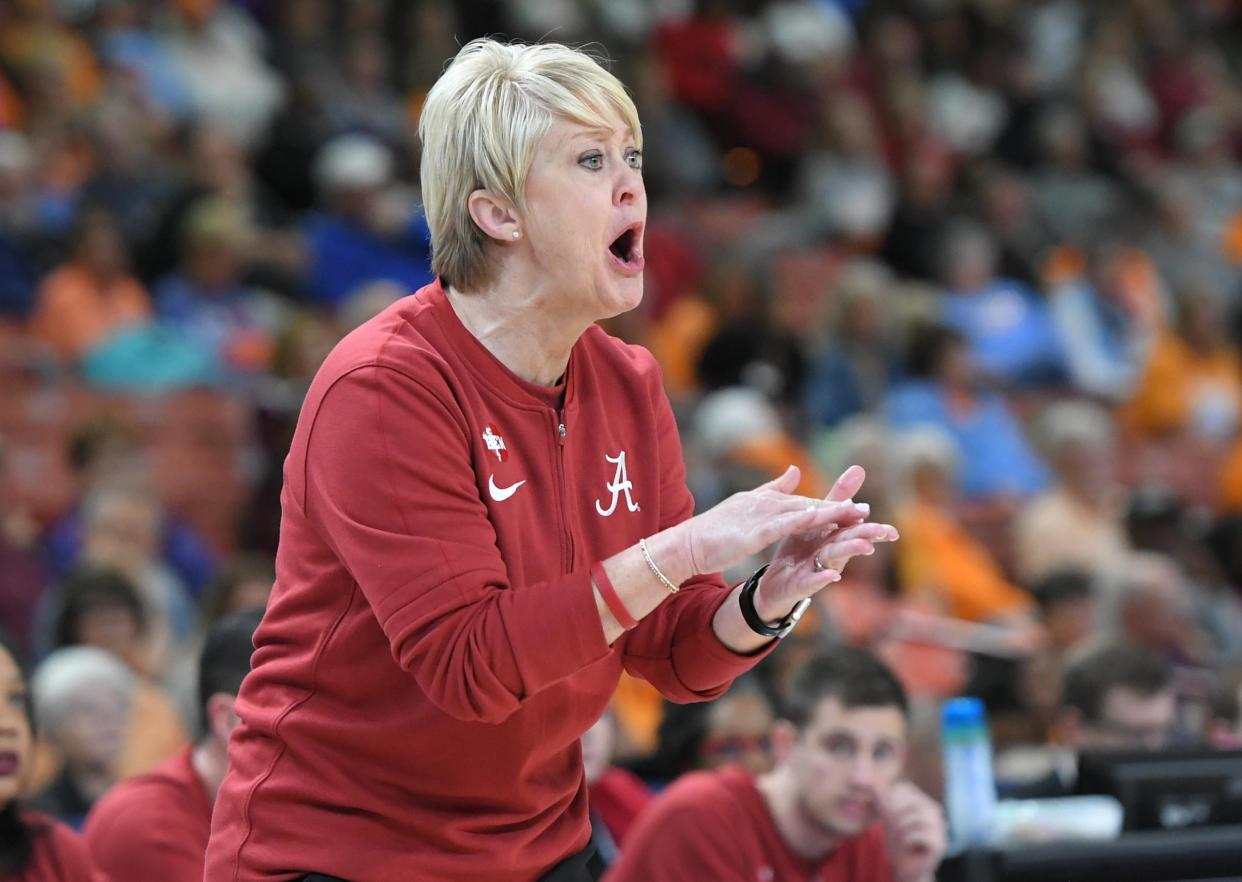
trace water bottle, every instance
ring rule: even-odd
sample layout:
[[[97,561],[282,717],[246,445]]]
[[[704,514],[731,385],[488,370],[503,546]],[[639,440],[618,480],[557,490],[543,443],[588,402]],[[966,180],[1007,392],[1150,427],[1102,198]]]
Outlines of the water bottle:
[[[946,804],[952,848],[955,852],[966,848],[986,846],[991,840],[995,823],[997,798],[992,763],[992,754],[985,709],[982,701],[976,698],[961,697],[948,700],[942,705],[942,725],[941,730]]]

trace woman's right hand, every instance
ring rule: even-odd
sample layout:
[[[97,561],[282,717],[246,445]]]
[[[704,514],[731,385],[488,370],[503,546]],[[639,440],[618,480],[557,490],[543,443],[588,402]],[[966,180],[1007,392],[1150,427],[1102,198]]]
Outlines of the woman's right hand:
[[[673,529],[680,531],[687,563],[694,574],[718,572],[742,561],[788,536],[816,532],[826,533],[862,522],[869,516],[869,506],[848,501],[833,502],[801,496],[794,493],[800,480],[800,471],[791,465],[781,476],[752,490],[736,493],[709,510],[683,522]]]

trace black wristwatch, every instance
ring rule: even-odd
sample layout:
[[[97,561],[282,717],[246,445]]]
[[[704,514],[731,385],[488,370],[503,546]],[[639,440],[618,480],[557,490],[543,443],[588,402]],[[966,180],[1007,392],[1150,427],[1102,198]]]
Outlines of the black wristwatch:
[[[805,598],[798,602],[787,617],[774,625],[767,624],[759,615],[754,604],[754,595],[759,585],[761,578],[768,569],[768,565],[764,565],[753,574],[744,585],[739,598],[742,615],[746,623],[755,633],[768,637],[782,638],[790,632],[802,617],[811,603],[811,598]]]

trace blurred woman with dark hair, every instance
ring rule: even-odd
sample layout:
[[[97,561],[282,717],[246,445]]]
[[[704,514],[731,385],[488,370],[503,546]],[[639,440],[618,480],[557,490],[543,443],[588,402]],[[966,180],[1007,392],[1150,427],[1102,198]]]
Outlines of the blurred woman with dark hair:
[[[0,879],[4,882],[90,882],[92,875],[85,846],[68,827],[44,815],[22,809],[17,800],[28,771],[32,753],[33,729],[29,695],[25,674],[10,641],[0,635],[0,724]]]

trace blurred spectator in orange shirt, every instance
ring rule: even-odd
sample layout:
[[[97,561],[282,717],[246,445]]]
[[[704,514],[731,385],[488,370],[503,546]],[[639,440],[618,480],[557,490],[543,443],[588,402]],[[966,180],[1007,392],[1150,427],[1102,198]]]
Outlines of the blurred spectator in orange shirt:
[[[1180,320],[1176,332],[1165,335],[1157,342],[1140,385],[1124,414],[1129,425],[1141,435],[1154,436],[1187,433],[1206,441],[1224,441],[1232,436],[1242,415],[1242,361],[1236,348],[1227,338],[1226,316],[1219,295],[1212,289],[1202,287],[1182,291]]]
[[[76,362],[120,330],[147,321],[152,311],[147,293],[138,280],[128,274],[126,250],[114,218],[104,210],[92,209],[83,213],[76,228],[70,259],[49,275],[40,287],[31,321],[31,332],[49,345],[64,360]]]
[[[100,72],[98,62],[87,40],[81,31],[61,21],[62,6],[47,0],[11,4],[11,17],[5,16],[4,26],[0,31],[0,62],[16,76],[18,88],[44,99],[53,92],[75,110],[83,108],[98,95],[100,88]]]
[[[1032,606],[1030,595],[1009,581],[985,546],[967,532],[952,510],[957,456],[953,440],[935,427],[927,426],[911,430],[898,441],[896,458],[906,491],[905,503],[899,506],[894,522],[903,537],[897,548],[897,571],[904,594],[931,600],[941,609],[959,618],[981,622],[998,619],[1029,620]]]

